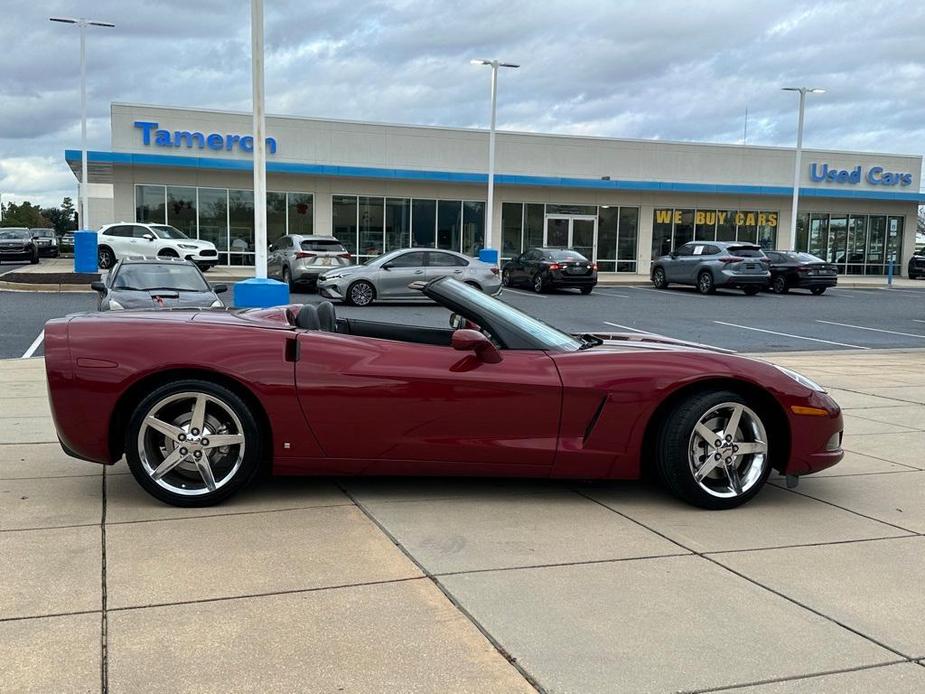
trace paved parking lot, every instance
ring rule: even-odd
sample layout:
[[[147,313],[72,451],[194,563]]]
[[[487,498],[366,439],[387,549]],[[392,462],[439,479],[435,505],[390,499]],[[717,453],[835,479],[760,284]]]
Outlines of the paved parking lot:
[[[893,290],[879,287],[834,289],[819,297],[798,290],[786,295],[762,294],[750,298],[737,291],[721,291],[712,296],[702,296],[688,287],[660,291],[645,285],[598,287],[589,297],[570,291],[539,295],[520,290],[504,291],[502,299],[556,326],[574,332],[650,332],[744,352],[811,350],[825,349],[854,351],[925,347],[925,281]],[[37,338],[47,319],[78,311],[95,310],[95,293],[70,293],[66,294],[0,291],[0,358],[23,356]],[[339,314],[380,320],[446,326],[448,315],[445,310],[428,303],[378,304],[362,309],[337,305]],[[319,301],[318,294],[292,294],[293,303]],[[40,344],[34,354],[42,355]]]
[[[919,692],[925,690],[925,417],[925,351],[843,349],[837,352],[770,355],[827,385],[847,411],[846,461],[788,491],[778,477],[754,502],[731,512],[706,512],[686,506],[647,484],[435,479],[355,480],[284,479],[268,481],[216,508],[193,510],[162,506],[140,491],[122,463],[107,469],[66,458],[55,442],[40,359],[0,361],[0,551],[4,573],[0,588],[0,690],[47,692],[305,691],[502,692],[530,691],[639,692],[707,691],[776,692]]]

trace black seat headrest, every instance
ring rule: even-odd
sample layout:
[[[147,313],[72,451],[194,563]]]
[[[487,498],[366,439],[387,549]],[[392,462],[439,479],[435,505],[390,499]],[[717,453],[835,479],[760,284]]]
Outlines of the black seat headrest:
[[[303,329],[310,330],[320,330],[320,324],[316,306],[309,304],[305,304],[299,311],[296,320],[296,326]]]
[[[329,301],[323,301],[316,305],[317,317],[322,331],[332,332],[336,332],[336,315],[334,305]]]

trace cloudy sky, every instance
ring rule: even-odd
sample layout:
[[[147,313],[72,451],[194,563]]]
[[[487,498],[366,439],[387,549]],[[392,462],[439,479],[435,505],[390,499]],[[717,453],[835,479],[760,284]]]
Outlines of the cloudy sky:
[[[266,0],[266,94],[269,113],[423,124],[486,127],[488,106],[488,70],[468,64],[471,57],[496,57],[523,65],[520,70],[504,72],[499,93],[499,129],[713,142],[741,142],[747,106],[749,144],[792,146],[795,138],[797,96],[778,88],[787,85],[822,86],[829,92],[808,99],[805,146],[905,153],[925,153],[925,2],[807,2],[743,0],[507,0],[500,2],[485,0]],[[109,104],[114,101],[240,110],[250,110],[249,0],[3,0],[0,42],[0,193],[5,201],[23,198],[56,205],[64,195],[75,195],[76,182],[63,160],[64,149],[79,147],[79,34],[75,27],[48,22],[51,15],[87,16],[116,22],[117,29],[93,29],[88,39],[89,148],[109,149]]]

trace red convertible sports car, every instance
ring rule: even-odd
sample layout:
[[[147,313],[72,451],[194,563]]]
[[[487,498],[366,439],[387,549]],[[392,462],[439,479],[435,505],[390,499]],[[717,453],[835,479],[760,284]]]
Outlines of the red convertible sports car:
[[[652,469],[672,493],[694,504],[714,509],[735,507],[757,494],[773,469],[794,477],[829,467],[842,459],[840,407],[816,384],[799,374],[764,362],[667,339],[636,335],[568,335],[452,278],[440,278],[418,288],[453,313],[447,329],[338,318],[329,302],[250,310],[148,310],[76,315],[47,322],[45,333],[46,366],[52,409],[59,439],[68,455],[110,465],[125,455],[135,479],[156,498],[180,506],[214,505],[248,484],[265,465],[278,475],[489,475],[571,478],[635,478]]]

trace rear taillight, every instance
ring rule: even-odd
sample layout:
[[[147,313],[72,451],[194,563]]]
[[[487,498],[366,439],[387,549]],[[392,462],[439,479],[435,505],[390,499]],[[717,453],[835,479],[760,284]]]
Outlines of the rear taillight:
[[[590,265],[590,269],[593,271],[597,271],[598,270],[598,266],[597,263],[591,263]]]
[[[742,258],[735,256],[727,256],[718,258],[719,262],[726,264],[738,262],[742,260]]]
[[[495,275],[497,275],[499,274],[499,270],[496,266],[492,266],[490,269],[491,273]]]
[[[351,258],[351,254],[348,252],[344,252],[346,253],[341,253],[337,255],[337,257],[350,259]]]
[[[810,272],[810,268],[802,266],[797,268],[797,272],[802,273],[806,273]]]
[[[298,259],[308,258],[317,256],[317,254],[309,252],[300,251],[295,254],[295,257]]]
[[[549,270],[560,270],[562,266],[558,263],[551,263],[548,267]]]

